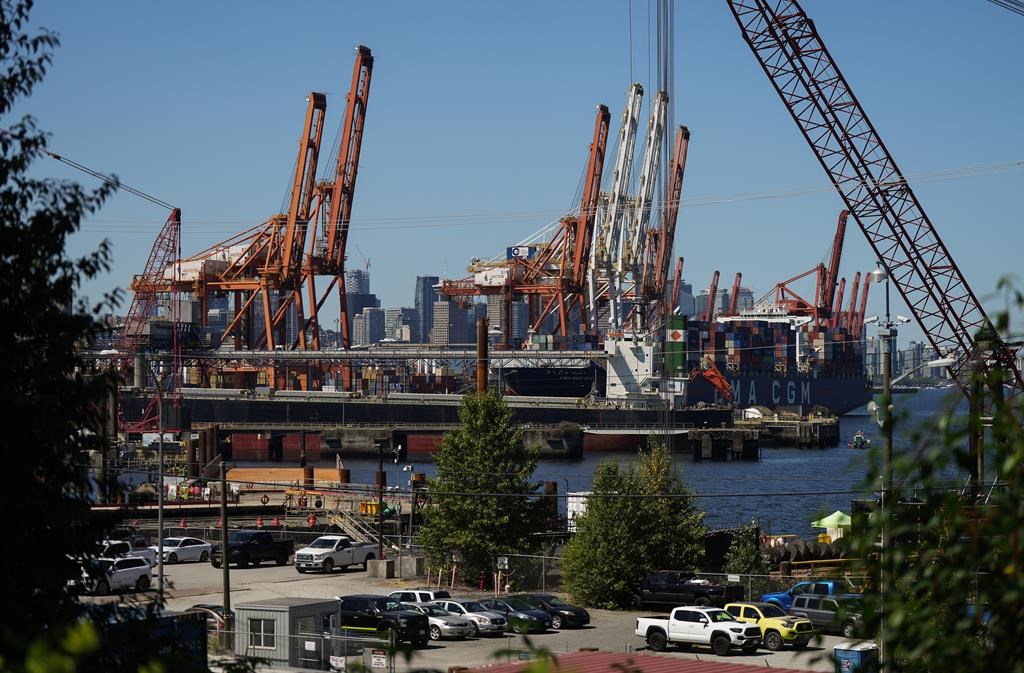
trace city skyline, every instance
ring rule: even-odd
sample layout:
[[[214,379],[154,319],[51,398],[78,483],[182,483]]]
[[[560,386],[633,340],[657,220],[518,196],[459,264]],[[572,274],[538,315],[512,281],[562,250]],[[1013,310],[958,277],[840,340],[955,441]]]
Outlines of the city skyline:
[[[327,147],[344,108],[354,44],[366,44],[377,56],[355,197],[348,263],[352,269],[371,259],[380,274],[374,289],[385,306],[404,305],[416,274],[462,278],[471,259],[497,256],[579,205],[574,193],[586,156],[595,104],[606,103],[617,120],[630,81],[639,80],[654,93],[647,11],[639,2],[628,7],[609,1],[544,6],[545,21],[535,20],[539,6],[421,5],[401,2],[397,11],[375,6],[319,6],[320,22],[308,23],[308,12],[267,5],[247,6],[243,22],[232,6],[211,6],[198,26],[190,9],[163,5],[48,3],[37,6],[32,22],[61,32],[62,42],[46,80],[3,123],[25,112],[35,114],[55,151],[183,208],[183,254],[188,255],[283,210],[306,98],[311,89],[328,93]],[[922,0],[896,4],[872,0],[856,6],[813,1],[807,8],[977,296],[993,314],[1005,304],[994,292],[1000,276],[1019,268],[1020,232],[1015,204],[1024,162],[1002,171],[983,168],[1024,158],[1024,140],[1007,111],[1024,105],[1024,90],[1002,84],[1021,79],[1018,24],[989,2],[965,5],[957,12],[935,12]],[[812,267],[826,255],[841,203],[746,46],[725,6],[693,2],[677,9],[672,125],[687,124],[692,135],[674,253],[685,257],[688,278],[709,278],[716,267],[728,278],[738,270],[752,286],[765,287]],[[113,271],[83,289],[92,298],[116,286],[127,287],[168,214],[121,191],[87,220],[72,244],[81,253],[110,237],[115,257]],[[851,221],[841,274],[874,269],[875,255]],[[151,26],[190,37],[187,49],[152,49]],[[43,158],[36,171],[93,185],[88,177]],[[115,86],[107,72],[111,62],[119,62],[132,86]],[[450,96],[452,76],[471,84],[468,95]],[[867,312],[881,313],[882,291],[872,293]],[[894,287],[892,313],[910,315]],[[338,307],[327,304],[323,322],[332,325]],[[304,48],[266,51],[281,40]],[[1004,244],[982,248],[977,241],[1002,239]],[[480,28],[503,25],[501,34]]]

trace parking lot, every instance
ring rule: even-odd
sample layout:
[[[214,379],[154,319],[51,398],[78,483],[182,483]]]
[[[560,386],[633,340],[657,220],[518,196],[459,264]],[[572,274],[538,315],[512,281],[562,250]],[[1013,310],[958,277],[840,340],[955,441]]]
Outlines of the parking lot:
[[[285,597],[329,598],[352,593],[388,593],[398,588],[424,586],[424,580],[370,580],[362,569],[337,570],[330,576],[315,574],[298,574],[292,565],[283,566],[266,565],[241,569],[232,567],[230,573],[232,605],[270,598]],[[530,637],[533,644],[556,653],[575,651],[584,648],[597,648],[605,651],[636,652],[637,656],[648,656],[643,639],[634,635],[636,612],[590,610],[592,621],[589,627],[578,630],[550,631]],[[497,650],[523,648],[522,636],[511,634],[499,637],[433,642],[419,650],[411,663],[397,662],[399,672],[428,667],[444,670],[453,665],[482,665],[498,661],[493,654]],[[168,607],[177,611],[197,603],[222,604],[221,570],[206,563],[166,565]],[[728,661],[772,668],[788,667],[820,671],[834,671],[830,653],[841,638],[826,636],[800,652],[785,650],[776,653],[762,648],[754,655],[733,654]],[[689,652],[671,651],[657,655],[680,658],[718,659],[708,649],[698,647]],[[477,592],[453,591],[453,595],[481,595]]]

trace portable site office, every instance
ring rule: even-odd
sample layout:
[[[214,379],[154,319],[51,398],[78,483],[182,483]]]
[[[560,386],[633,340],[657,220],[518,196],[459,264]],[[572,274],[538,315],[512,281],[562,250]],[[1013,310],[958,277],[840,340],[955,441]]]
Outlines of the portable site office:
[[[330,634],[337,620],[338,601],[334,600],[282,597],[240,604],[235,607],[238,635],[236,651],[244,651],[247,655],[265,658],[273,664],[307,668],[323,668],[328,656],[325,652],[325,636]]]
[[[385,640],[342,632],[337,629],[338,601],[295,597],[281,597],[235,605],[237,636],[234,651],[250,656],[268,659],[271,667],[275,665],[324,670],[344,668],[343,660],[349,657],[362,655],[365,660],[371,653],[384,652],[389,643]],[[393,671],[393,662],[388,655],[388,669]]]

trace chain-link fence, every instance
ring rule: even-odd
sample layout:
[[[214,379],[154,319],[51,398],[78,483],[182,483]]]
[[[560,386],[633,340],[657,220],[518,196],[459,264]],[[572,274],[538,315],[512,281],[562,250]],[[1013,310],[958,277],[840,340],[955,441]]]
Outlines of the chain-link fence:
[[[210,629],[208,636],[208,654],[211,660],[221,660],[239,657],[262,660],[271,668],[294,668],[327,671],[343,671],[357,669],[359,664],[369,670],[394,673],[396,645],[392,640],[370,637],[360,632],[335,629],[328,633],[291,634],[277,633],[264,623],[259,631],[243,630],[228,631]]]
[[[562,557],[531,555],[510,555],[501,555],[498,560],[498,566],[501,573],[501,583],[500,590],[509,592],[522,591],[559,591],[562,587]]]
[[[562,557],[507,554],[499,557],[498,561],[501,577],[500,591],[514,592],[519,591],[557,591],[563,590]],[[867,580],[864,576],[842,573],[827,572],[823,574],[805,573],[786,575],[775,574],[761,575],[698,572],[695,577],[716,584],[738,584],[743,586],[745,600],[757,600],[765,593],[786,591],[798,582],[819,578],[841,579],[845,582],[849,593],[861,592]]]
[[[795,575],[760,575],[716,573],[696,573],[696,579],[702,579],[715,584],[739,584],[744,587],[744,596],[747,601],[758,601],[763,594],[786,591],[798,583],[818,578],[824,578],[824,575],[811,576],[807,574]],[[844,573],[826,575],[830,579],[839,579],[845,582],[848,593],[859,593],[863,589],[866,577]]]

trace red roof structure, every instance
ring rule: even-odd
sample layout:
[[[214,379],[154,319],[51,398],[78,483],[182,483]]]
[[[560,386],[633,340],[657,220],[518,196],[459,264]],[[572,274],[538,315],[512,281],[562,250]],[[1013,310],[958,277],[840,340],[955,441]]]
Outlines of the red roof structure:
[[[583,651],[557,655],[558,668],[551,666],[552,673],[621,673],[626,670],[632,673],[764,673],[766,667],[720,661],[708,661],[655,655],[644,653],[623,653]],[[466,669],[466,673],[524,673],[533,662],[525,661],[496,664],[482,667]],[[806,673],[806,669],[779,668],[771,667],[772,673]]]

